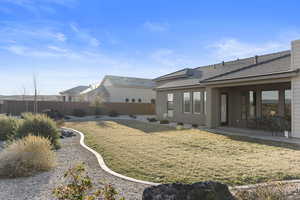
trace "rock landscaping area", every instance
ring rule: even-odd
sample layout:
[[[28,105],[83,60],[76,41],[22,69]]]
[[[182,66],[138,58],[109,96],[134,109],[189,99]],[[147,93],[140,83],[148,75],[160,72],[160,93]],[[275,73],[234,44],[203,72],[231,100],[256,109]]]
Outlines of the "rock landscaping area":
[[[57,150],[57,166],[52,170],[48,172],[44,172],[30,177],[7,179],[0,179],[0,199],[11,200],[48,200],[55,199],[51,194],[53,189],[64,182],[63,175],[67,169],[77,164],[84,162],[87,168],[88,173],[96,184],[94,186],[103,186],[103,183],[112,184],[120,194],[120,196],[124,196],[128,200],[132,200],[141,199],[143,191],[147,186],[145,185],[133,183],[113,176],[103,171],[100,167],[95,156],[79,145],[80,136],[76,135],[75,137],[66,137],[61,140],[61,149]]]

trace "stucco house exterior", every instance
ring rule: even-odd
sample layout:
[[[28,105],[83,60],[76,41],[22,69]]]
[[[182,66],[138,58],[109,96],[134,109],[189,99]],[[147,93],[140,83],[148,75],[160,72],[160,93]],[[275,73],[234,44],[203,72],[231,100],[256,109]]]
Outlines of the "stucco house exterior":
[[[89,88],[91,87],[89,86],[76,86],[76,87],[60,92],[60,94],[62,97],[62,101],[65,102],[78,102],[83,101],[83,98],[81,94],[83,92]]]
[[[112,103],[155,103],[155,92],[153,89],[155,86],[155,82],[150,79],[137,78],[131,77],[126,77],[118,76],[106,75],[100,83],[95,85],[85,86],[80,86],[64,91],[60,93],[63,97],[63,101],[78,101],[93,102],[98,98],[101,102]]]
[[[84,97],[85,101],[93,102],[96,98],[100,97],[102,102],[113,103],[155,103],[155,91],[152,90],[155,86],[155,82],[150,79],[137,78],[133,77],[126,77],[118,76],[106,75],[103,79],[101,83],[97,86],[93,88],[90,88],[81,93]]]
[[[210,128],[215,128],[223,126],[245,128],[257,128],[258,119],[276,117],[280,117],[290,124],[291,131],[290,136],[300,138],[300,76],[299,72],[300,68],[300,40],[292,41],[290,50],[226,62],[200,67],[183,69],[154,79],[157,85],[155,89],[156,93],[156,111],[158,119],[166,119],[176,122],[191,123],[201,125]]]

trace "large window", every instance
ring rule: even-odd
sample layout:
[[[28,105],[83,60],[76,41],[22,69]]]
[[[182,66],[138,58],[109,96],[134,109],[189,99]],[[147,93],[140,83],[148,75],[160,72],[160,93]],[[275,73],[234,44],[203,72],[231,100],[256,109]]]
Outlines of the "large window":
[[[188,113],[192,110],[189,109],[191,109],[191,105],[190,101],[191,101],[190,97],[190,93],[189,92],[185,92],[184,94],[183,92],[183,111],[184,113]]]
[[[204,110],[203,108],[204,111],[205,116],[207,113],[207,104],[206,106],[207,102],[207,93],[205,90],[204,95],[204,104],[203,102]]]
[[[167,116],[169,117],[173,117],[174,115],[174,96],[171,92],[170,94],[167,94]]]
[[[193,92],[193,112],[196,114],[200,114],[201,110],[201,92]]]
[[[278,115],[279,107],[279,91],[277,90],[273,90],[271,91],[262,91],[262,95],[261,99],[262,105],[262,116],[265,117],[271,117],[277,115]]]
[[[284,115],[286,120],[291,121],[291,90],[285,90],[285,115]]]
[[[256,117],[256,92],[252,91],[249,91],[249,100],[248,115],[248,119],[255,119]]]

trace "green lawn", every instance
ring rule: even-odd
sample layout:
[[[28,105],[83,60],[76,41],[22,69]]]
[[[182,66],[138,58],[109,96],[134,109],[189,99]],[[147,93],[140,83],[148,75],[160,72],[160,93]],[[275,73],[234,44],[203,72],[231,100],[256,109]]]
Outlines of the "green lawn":
[[[178,130],[165,126],[128,120],[118,120],[114,121],[104,121],[72,122],[66,123],[67,127],[73,128],[83,132],[86,136],[86,143],[91,147],[101,153],[109,167],[116,172],[135,178],[155,182],[184,182],[188,183],[209,180],[221,181],[230,185],[237,185],[250,184],[268,181],[300,178],[300,147],[289,144],[273,142],[261,141],[244,137],[236,137],[220,135],[194,129],[184,130]]]

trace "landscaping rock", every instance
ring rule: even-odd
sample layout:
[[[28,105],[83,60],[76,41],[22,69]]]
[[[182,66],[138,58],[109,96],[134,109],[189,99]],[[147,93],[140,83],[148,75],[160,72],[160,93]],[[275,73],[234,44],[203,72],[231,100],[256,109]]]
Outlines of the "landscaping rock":
[[[72,137],[77,135],[72,131],[61,129],[61,138],[63,139],[65,137]]]
[[[150,187],[145,189],[143,193],[143,200],[234,200],[233,196],[226,185],[216,182],[208,181],[210,182],[200,182],[192,184],[180,184],[182,183],[164,184]]]

